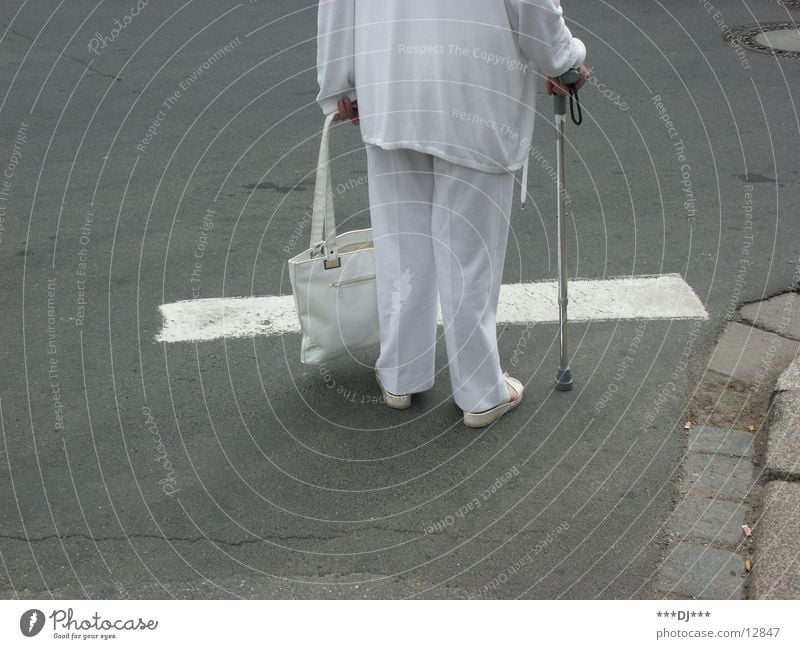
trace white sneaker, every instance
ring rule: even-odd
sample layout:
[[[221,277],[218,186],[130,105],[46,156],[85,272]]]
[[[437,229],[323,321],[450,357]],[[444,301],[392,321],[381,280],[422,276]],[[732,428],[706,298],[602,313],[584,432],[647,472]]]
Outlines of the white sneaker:
[[[391,393],[386,390],[381,382],[380,377],[376,367],[375,372],[376,380],[382,392],[386,405],[394,409],[406,409],[410,407],[411,403],[411,394],[399,395]]]
[[[479,428],[487,426],[506,413],[520,405],[523,395],[524,389],[522,383],[518,380],[510,376],[505,371],[504,379],[507,386],[516,394],[516,398],[502,403],[486,411],[476,413],[468,412],[464,412],[464,423],[467,427],[474,428]]]

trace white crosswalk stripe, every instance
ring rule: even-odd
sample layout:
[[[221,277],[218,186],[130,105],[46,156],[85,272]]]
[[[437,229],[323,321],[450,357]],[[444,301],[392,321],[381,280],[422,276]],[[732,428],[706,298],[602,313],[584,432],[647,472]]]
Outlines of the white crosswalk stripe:
[[[291,334],[300,332],[293,295],[254,297],[230,297],[180,301],[160,306],[163,327],[155,339],[160,342],[198,342],[218,339]],[[600,279],[576,279],[569,282],[569,321],[602,321],[625,319],[708,319],[708,313],[691,287],[677,274]],[[497,322],[503,324],[544,323],[558,321],[557,283],[551,281],[502,285]]]

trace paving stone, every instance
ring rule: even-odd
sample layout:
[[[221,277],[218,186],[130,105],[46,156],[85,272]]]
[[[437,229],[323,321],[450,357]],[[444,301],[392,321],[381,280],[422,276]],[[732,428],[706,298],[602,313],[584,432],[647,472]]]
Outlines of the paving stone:
[[[795,391],[778,392],[774,398],[771,412],[765,461],[765,468],[773,475],[784,477],[793,476],[800,476],[800,391]]]
[[[798,355],[786,370],[780,376],[776,385],[775,390],[779,391],[794,390],[800,390],[800,355]]]
[[[680,503],[676,509],[672,520],[672,529],[685,538],[709,541],[721,544],[736,546],[743,540],[742,526],[745,522],[746,507],[740,503],[716,500],[694,496],[686,496]]]
[[[774,333],[764,331],[736,322],[728,322],[716,346],[707,368],[738,380],[754,389],[767,389],[771,391],[780,373],[788,367],[800,350],[800,342],[782,337]]]
[[[753,532],[755,547],[752,576],[752,588],[753,596],[758,599],[800,599],[800,484],[775,481],[765,485],[763,496],[763,513]]]
[[[754,446],[754,435],[748,432],[734,429],[726,429],[703,425],[691,429],[689,436],[689,451],[708,453],[716,453],[724,455],[740,457],[752,457]]]
[[[711,455],[703,453],[688,452],[685,467],[685,475],[681,485],[682,490],[689,495],[711,498],[724,497],[733,499],[744,500],[752,484],[753,467],[751,461],[745,458],[730,458],[718,455]]]
[[[676,544],[671,550],[661,567],[656,587],[660,590],[689,597],[712,599],[741,599],[743,583],[743,559],[740,555],[728,551],[705,547],[701,545],[680,542]]]
[[[776,332],[785,337],[800,341],[800,296],[796,293],[785,293],[760,302],[746,305],[739,310],[742,319],[762,329]]]

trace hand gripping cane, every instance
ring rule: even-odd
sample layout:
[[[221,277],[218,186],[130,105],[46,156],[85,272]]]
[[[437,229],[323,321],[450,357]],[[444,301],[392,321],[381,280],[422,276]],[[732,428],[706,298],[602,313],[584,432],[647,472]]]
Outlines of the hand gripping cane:
[[[559,280],[559,323],[560,345],[560,362],[556,378],[556,388],[561,391],[572,390],[573,378],[569,363],[567,343],[567,306],[568,302],[567,283],[568,276],[567,267],[566,216],[564,153],[564,137],[566,117],[566,96],[555,94],[554,105],[556,137],[557,203],[557,229]],[[576,89],[574,84],[581,78],[577,69],[570,69],[558,78],[570,89],[570,111],[573,122],[578,126],[582,120],[581,111]],[[577,107],[577,119],[573,105],[573,96]]]

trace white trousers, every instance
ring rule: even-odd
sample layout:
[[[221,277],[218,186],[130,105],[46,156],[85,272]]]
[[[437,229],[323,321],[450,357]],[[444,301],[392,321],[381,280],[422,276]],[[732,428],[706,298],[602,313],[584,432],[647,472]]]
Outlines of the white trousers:
[[[395,394],[408,394],[428,390],[434,383],[438,306],[440,302],[453,398],[462,410],[472,412],[487,410],[508,399],[497,347],[496,316],[508,236],[514,176],[479,171],[407,149],[387,150],[367,144],[369,195],[375,254],[380,333],[380,353],[376,366],[385,389]]]

